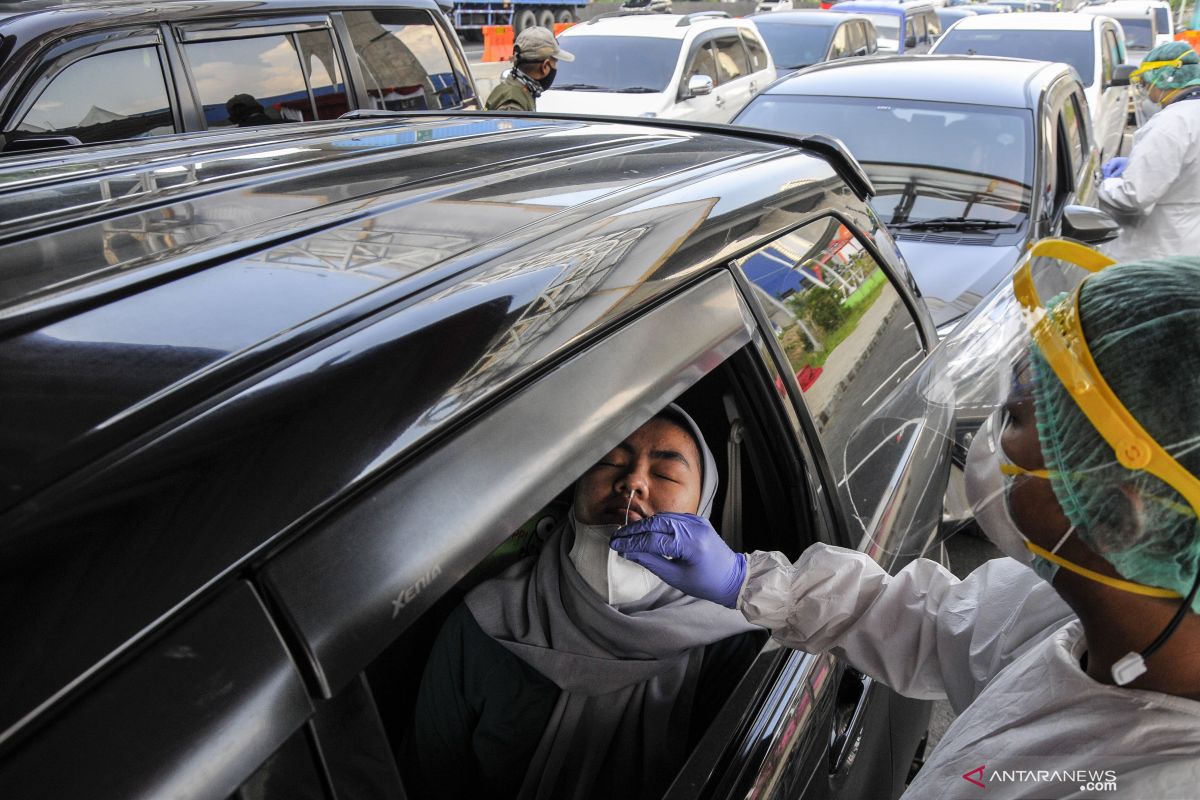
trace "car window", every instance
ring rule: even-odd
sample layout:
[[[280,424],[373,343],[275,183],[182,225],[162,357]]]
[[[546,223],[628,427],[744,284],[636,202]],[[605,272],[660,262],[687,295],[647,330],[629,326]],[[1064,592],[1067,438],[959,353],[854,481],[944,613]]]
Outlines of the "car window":
[[[712,42],[704,42],[697,45],[691,56],[688,68],[685,70],[683,83],[681,88],[686,88],[691,77],[698,75],[708,76],[716,85],[717,81],[717,67],[712,47]]]
[[[714,43],[716,63],[719,77],[719,83],[724,83],[735,80],[751,72],[745,50],[739,37],[735,35],[725,35],[716,39]]]
[[[935,13],[929,13],[924,15],[928,37],[927,41],[931,43],[935,42],[941,34],[941,26],[940,21]]]
[[[393,110],[428,109],[432,110],[453,108],[462,104],[462,98],[450,60],[432,17],[427,12],[415,10],[347,11],[344,15],[357,61],[362,72],[372,107]]]
[[[17,125],[16,130],[30,135],[53,134],[74,136],[84,143],[118,140],[168,134],[175,131],[162,65],[156,47],[143,47],[99,54],[76,61],[56,75]]]
[[[340,66],[329,32],[324,30],[302,32],[296,35],[303,69],[307,77],[316,107],[318,119],[335,119],[350,110],[345,85]]]
[[[908,48],[916,47],[918,43],[917,20],[913,18],[908,18],[905,25],[905,47]]]
[[[848,55],[858,55],[866,52],[867,46],[864,27],[861,23],[855,22],[847,26],[849,29]]]
[[[765,49],[762,43],[754,33],[743,29],[741,33],[749,58],[752,71],[756,72],[764,70],[768,67],[768,62]]]
[[[1065,134],[1070,156],[1073,173],[1077,175],[1084,166],[1086,142],[1086,135],[1083,129],[1082,119],[1073,93],[1063,105],[1061,121]]]
[[[306,725],[295,733],[230,796],[228,800],[325,800],[326,795],[321,778],[314,763],[314,754],[308,739],[308,729]]]
[[[873,24],[867,23],[863,23],[866,39],[868,51],[868,55],[878,51],[878,43],[876,30]]]
[[[848,28],[848,25],[840,25],[837,29],[835,33],[829,54],[829,59],[832,60],[842,58],[852,53]]]
[[[315,119],[316,113],[306,82],[297,40],[291,33],[217,41],[202,41],[185,44],[183,49],[188,60],[208,127],[233,126],[244,127]],[[314,52],[314,65],[321,62]]]
[[[590,473],[611,471],[628,457],[616,448],[581,475],[562,476],[557,495],[515,530],[496,530],[500,544],[478,562],[438,605],[413,623],[365,672],[398,758],[400,773],[409,797],[513,796],[529,770],[539,770],[539,746],[551,744],[569,753],[571,724],[560,723],[554,708],[566,701],[574,714],[594,726],[589,738],[606,747],[613,735],[642,737],[632,729],[616,735],[594,708],[580,708],[576,699],[560,700],[560,688],[482,631],[477,608],[461,598],[486,595],[503,609],[526,601],[498,589],[526,579],[516,576],[545,574],[547,570],[571,570],[548,583],[526,583],[535,602],[554,608],[569,602],[571,630],[566,637],[591,630],[595,639],[605,638],[603,655],[595,645],[585,645],[580,659],[564,649],[559,660],[567,667],[582,661],[631,665],[635,660],[648,658],[627,639],[629,627],[599,627],[607,615],[598,613],[594,598],[604,597],[600,604],[623,602],[610,594],[657,590],[606,576],[603,552],[598,570],[590,569],[591,538],[580,543],[581,531],[570,520],[580,513],[575,484]],[[719,481],[716,504],[709,515],[714,527],[726,538],[733,524],[746,532],[739,550],[780,546],[794,552],[815,540],[807,501],[791,512],[783,481],[772,473],[791,473],[801,480],[783,459],[776,459],[776,443],[789,437],[781,431],[764,429],[735,387],[734,376],[758,354],[747,346],[675,400],[697,424],[713,457]],[[678,752],[673,757],[655,753],[647,758],[680,766],[767,641],[765,634],[744,627],[712,637],[674,632],[683,641],[709,640],[715,645],[681,646],[686,661],[700,656],[699,669],[682,692],[676,678],[656,682],[656,690],[680,696],[673,723]],[[648,796],[658,796],[674,774],[644,775],[645,763],[627,763]],[[621,689],[631,678],[615,678],[601,693],[606,703],[626,703]],[[752,390],[758,401],[778,404],[776,388],[762,378]],[[791,528],[792,544],[762,535],[763,532]],[[538,669],[561,670],[562,667],[540,657]],[[569,623],[566,618],[552,620],[561,636]],[[514,565],[537,563],[537,571],[523,572]],[[640,422],[619,433],[623,438],[641,427]],[[620,661],[619,648],[628,648],[632,655]],[[539,622],[532,625],[531,638],[540,634]],[[569,549],[559,543],[572,536],[574,543]],[[737,468],[729,469],[729,457],[737,456]],[[728,484],[737,475],[738,489],[735,493]],[[675,601],[654,600],[654,608]],[[725,626],[724,615],[711,623]],[[624,574],[609,567],[608,576]],[[655,714],[652,702],[642,706]]]
[[[815,425],[847,511],[859,524],[860,536],[885,496],[889,478],[904,456],[904,443],[912,431],[900,431],[881,448],[874,432],[865,439],[856,435],[856,428],[920,362],[925,352],[916,321],[894,284],[853,230],[834,217],[823,217],[798,229],[736,262],[754,286],[764,314],[768,317]],[[869,460],[869,469],[856,469]]]
[[[1101,71],[1102,87],[1106,87],[1112,82],[1115,60],[1115,41],[1112,33],[1109,28],[1105,27],[1103,31],[1100,50],[1101,62]]]

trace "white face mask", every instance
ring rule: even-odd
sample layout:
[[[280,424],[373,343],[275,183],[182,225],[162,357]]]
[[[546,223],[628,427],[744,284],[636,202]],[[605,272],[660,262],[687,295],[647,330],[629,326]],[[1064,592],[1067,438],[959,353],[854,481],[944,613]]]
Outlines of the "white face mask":
[[[641,566],[622,557],[608,546],[619,525],[587,525],[576,521],[572,512],[575,534],[575,538],[569,556],[579,573],[593,590],[611,605],[634,602],[646,596],[649,592],[664,584],[659,578]]]
[[[1000,447],[1000,411],[997,411],[983,424],[970,444],[964,470],[965,491],[977,523],[991,542],[1004,554],[1030,567],[1048,582],[1052,581],[1059,565],[1036,555],[1024,545],[1028,540],[1012,518],[1008,501],[1009,481],[1000,470],[1001,461],[1007,461]],[[1049,552],[1056,553],[1075,530],[1072,525]]]

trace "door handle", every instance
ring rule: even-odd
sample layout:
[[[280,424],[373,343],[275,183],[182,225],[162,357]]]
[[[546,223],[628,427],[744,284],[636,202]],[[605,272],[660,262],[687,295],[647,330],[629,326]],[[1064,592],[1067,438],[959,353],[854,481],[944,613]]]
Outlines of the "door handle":
[[[715,97],[715,104],[719,109],[725,105],[725,99],[719,95]]]
[[[757,89],[757,84],[755,81],[751,81],[749,85],[749,89],[751,94],[756,93]]]
[[[846,770],[853,763],[861,741],[861,734],[871,699],[874,679],[848,666],[841,679],[838,690],[836,713],[837,722],[831,734],[829,770],[831,774]]]

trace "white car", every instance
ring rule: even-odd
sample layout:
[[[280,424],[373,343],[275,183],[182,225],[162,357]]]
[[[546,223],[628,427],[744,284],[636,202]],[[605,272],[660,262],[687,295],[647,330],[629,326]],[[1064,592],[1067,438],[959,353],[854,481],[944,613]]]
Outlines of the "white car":
[[[1093,10],[1088,13],[1108,13],[1103,9],[1110,8],[1115,4],[1119,12],[1124,9],[1136,13],[1139,8],[1148,9],[1154,18],[1155,38],[1155,45],[1173,41],[1176,33],[1175,22],[1171,5],[1163,0],[1121,0],[1116,3],[1094,3],[1087,6]]]
[[[568,29],[558,37],[562,47],[576,56],[574,62],[559,62],[554,88],[544,92],[536,102],[539,113],[579,113],[728,122],[751,98],[775,79],[776,69],[768,51],[752,22],[710,12],[687,15],[651,14],[606,15]]]
[[[1150,3],[1133,0],[1119,0],[1114,2],[1078,7],[1075,13],[1083,15],[1096,15],[1108,17],[1117,20],[1124,32],[1127,45],[1125,63],[1135,66],[1139,65],[1149,51],[1159,44],[1171,38],[1160,35],[1164,32],[1159,30],[1158,15]]]
[[[1092,15],[1036,12],[965,17],[947,29],[930,53],[1012,57],[1067,63],[1078,74],[1083,85],[1095,137],[1103,160],[1118,155],[1127,123],[1129,103],[1129,86],[1112,86],[1114,70],[1125,61],[1125,41],[1121,26],[1111,18]]]

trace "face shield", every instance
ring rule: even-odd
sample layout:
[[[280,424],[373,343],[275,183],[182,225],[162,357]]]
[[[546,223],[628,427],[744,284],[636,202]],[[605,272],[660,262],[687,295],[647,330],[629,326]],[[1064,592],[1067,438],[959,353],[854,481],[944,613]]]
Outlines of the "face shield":
[[[1182,57],[1171,60],[1148,61],[1141,64],[1130,76],[1130,84],[1136,102],[1140,108],[1148,110],[1155,110],[1169,100],[1171,92],[1156,86],[1156,82],[1162,73],[1156,71],[1162,68],[1175,68],[1183,66]],[[1151,91],[1156,88],[1160,88],[1160,92],[1156,93],[1157,99],[1151,98]]]
[[[945,427],[927,432],[931,447],[938,439],[967,473],[970,514],[1004,553],[1028,564],[1049,580],[1059,567],[1126,593],[1162,599],[1184,599],[1174,620],[1145,652],[1131,653],[1113,667],[1114,679],[1123,685],[1145,671],[1144,661],[1168,638],[1200,590],[1196,520],[1200,502],[1200,480],[1178,461],[1200,449],[1200,440],[1187,424],[1174,424],[1159,414],[1162,371],[1141,369],[1137,362],[1169,355],[1170,346],[1147,331],[1161,322],[1144,310],[1136,323],[1128,318],[1131,302],[1152,310],[1161,302],[1135,264],[1097,282],[1086,297],[1090,342],[1084,334],[1080,307],[1084,282],[1114,263],[1109,258],[1076,243],[1049,239],[1034,246],[1014,272],[1012,284],[996,292],[968,323],[939,346],[918,373],[883,405],[890,422],[927,426],[930,419]],[[935,530],[900,531],[881,524],[868,533],[870,547],[906,556],[927,555],[958,528],[944,523]],[[1056,551],[1073,535],[1129,580],[1098,573],[1062,558]],[[1169,440],[1157,440],[1118,397],[1110,377],[1153,419],[1156,429],[1181,431]],[[1106,377],[1097,365],[1098,358],[1115,374]],[[1144,300],[1129,300],[1131,292],[1144,294]]]

